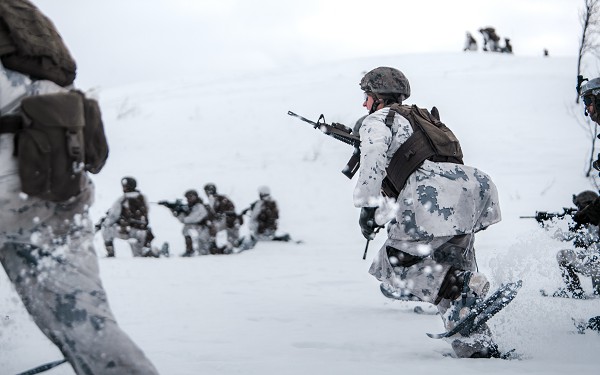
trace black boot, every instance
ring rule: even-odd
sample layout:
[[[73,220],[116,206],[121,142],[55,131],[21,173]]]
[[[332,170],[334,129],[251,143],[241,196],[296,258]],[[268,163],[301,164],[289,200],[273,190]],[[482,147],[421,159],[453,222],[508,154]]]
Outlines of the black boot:
[[[193,246],[192,238],[189,236],[185,236],[186,251],[181,255],[184,257],[188,257],[193,256],[194,253]]]
[[[112,241],[108,242],[105,242],[105,246],[107,253],[107,257],[115,257],[114,246]]]

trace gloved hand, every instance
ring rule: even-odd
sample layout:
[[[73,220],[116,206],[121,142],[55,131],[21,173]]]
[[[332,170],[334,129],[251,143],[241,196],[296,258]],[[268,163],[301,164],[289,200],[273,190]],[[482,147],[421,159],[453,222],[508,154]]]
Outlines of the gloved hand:
[[[359,219],[359,223],[363,236],[368,240],[374,239],[375,235],[375,229],[379,227],[376,223],[374,218],[377,207],[362,207]]]
[[[598,170],[599,172],[600,170],[600,154],[599,152],[597,160],[594,161],[592,165],[594,169]]]

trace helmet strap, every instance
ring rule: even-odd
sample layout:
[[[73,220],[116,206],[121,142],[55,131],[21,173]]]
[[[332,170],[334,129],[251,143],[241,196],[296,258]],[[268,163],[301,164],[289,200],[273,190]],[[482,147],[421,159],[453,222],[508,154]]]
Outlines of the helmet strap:
[[[381,99],[374,93],[371,93],[371,95],[373,99],[373,103],[370,110],[369,109],[369,114],[371,114],[375,112],[381,103]]]

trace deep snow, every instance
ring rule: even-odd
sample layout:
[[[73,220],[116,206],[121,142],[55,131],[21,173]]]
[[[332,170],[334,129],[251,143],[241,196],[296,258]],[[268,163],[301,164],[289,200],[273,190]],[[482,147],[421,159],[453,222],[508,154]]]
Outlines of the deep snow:
[[[539,297],[538,288],[555,289],[561,284],[554,253],[567,245],[554,240],[531,219],[518,219],[537,210],[558,211],[571,205],[571,194],[594,187],[584,175],[591,144],[581,107],[575,105],[575,59],[456,53],[389,56],[339,62],[293,70],[232,74],[202,72],[185,80],[165,80],[127,86],[97,89],[112,150],[107,167],[94,178],[98,191],[92,213],[97,220],[120,194],[120,177],[133,174],[150,201],[181,198],[185,190],[212,182],[235,202],[239,211],[257,198],[256,187],[268,184],[281,210],[280,228],[304,244],[260,243],[255,249],[235,255],[180,258],[184,246],[179,224],[163,206],[151,205],[151,222],[158,244],[168,240],[173,256],[167,259],[133,259],[125,242],[117,242],[117,259],[105,259],[100,234],[95,237],[103,281],[119,323],[143,349],[162,374],[373,374],[377,373],[522,374],[596,374],[599,367],[600,335],[577,335],[570,317],[585,318],[600,314],[600,300],[578,301]],[[358,83],[364,72],[378,66],[395,66],[409,77],[413,92],[407,103],[439,108],[443,120],[461,140],[466,162],[490,174],[499,190],[504,221],[477,235],[478,265],[495,287],[508,280],[523,279],[524,285],[514,302],[489,322],[499,344],[505,350],[515,348],[522,360],[460,360],[444,356],[452,350],[447,342],[429,339],[424,332],[442,332],[441,318],[411,313],[416,303],[389,301],[379,293],[378,282],[366,272],[385,236],[381,233],[370,245],[367,261],[361,260],[365,244],[357,224],[358,210],[352,204],[353,183],[340,173],[351,152],[350,148],[311,129],[309,125],[287,115],[288,109],[315,121],[322,112],[327,120],[352,125],[365,112]],[[62,356],[32,323],[2,271],[0,281],[0,373],[12,374]],[[47,373],[73,374],[67,364]],[[583,278],[587,290],[592,283]]]

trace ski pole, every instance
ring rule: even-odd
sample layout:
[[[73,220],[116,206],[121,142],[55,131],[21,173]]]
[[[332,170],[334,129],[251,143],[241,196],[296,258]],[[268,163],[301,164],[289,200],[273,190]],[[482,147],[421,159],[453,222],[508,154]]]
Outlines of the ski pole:
[[[363,258],[361,259],[365,260],[366,258],[367,253],[370,241],[370,239],[367,239],[367,240],[363,256]],[[374,233],[373,237],[375,236],[382,227],[380,226],[379,226],[374,230],[373,235]]]
[[[370,243],[370,239],[367,239],[367,240],[364,252],[362,259],[365,260],[366,258],[367,253],[369,244]]]
[[[64,363],[68,361],[65,359],[61,359],[63,360],[58,360],[44,364],[26,371],[24,372],[19,373],[16,375],[31,375],[41,373],[47,371]]]

